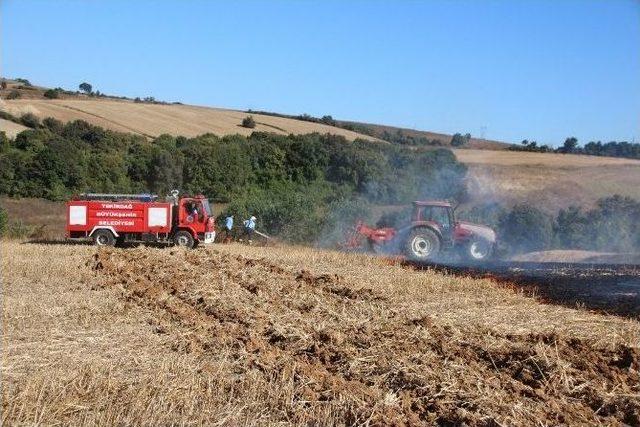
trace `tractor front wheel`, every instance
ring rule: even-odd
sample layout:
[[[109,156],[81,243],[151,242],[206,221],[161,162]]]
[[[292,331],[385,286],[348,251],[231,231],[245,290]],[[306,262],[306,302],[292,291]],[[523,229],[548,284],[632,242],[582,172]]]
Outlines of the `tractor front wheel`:
[[[182,230],[177,232],[176,232],[173,238],[173,241],[176,246],[182,247],[190,249],[195,246],[195,241],[191,233],[187,231]]]
[[[440,251],[440,239],[434,231],[428,228],[421,227],[413,230],[409,234],[404,246],[405,254],[410,260],[417,261],[432,261],[436,258]]]
[[[464,246],[463,252],[463,256],[468,260],[474,262],[481,262],[486,261],[490,258],[493,253],[493,244],[484,239],[473,239]]]

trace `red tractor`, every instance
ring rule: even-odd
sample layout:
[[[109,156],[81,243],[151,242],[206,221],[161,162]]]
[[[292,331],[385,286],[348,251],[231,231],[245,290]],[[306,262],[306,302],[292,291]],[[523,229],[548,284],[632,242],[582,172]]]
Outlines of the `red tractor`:
[[[488,260],[491,256],[496,242],[496,234],[491,228],[484,226],[456,220],[454,210],[450,203],[445,201],[415,201],[413,205],[411,220],[407,225],[397,229],[392,227],[378,228],[372,228],[359,221],[348,236],[344,246],[348,249],[356,249],[362,247],[361,242],[365,237],[370,247],[375,253],[402,254],[412,261],[432,261],[437,259],[445,252],[455,251],[465,259],[477,262]]]

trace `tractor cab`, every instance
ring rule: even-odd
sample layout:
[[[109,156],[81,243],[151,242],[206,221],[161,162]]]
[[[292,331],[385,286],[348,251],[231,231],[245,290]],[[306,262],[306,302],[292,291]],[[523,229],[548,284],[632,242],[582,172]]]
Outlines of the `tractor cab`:
[[[452,243],[454,231],[456,227],[456,223],[454,210],[449,202],[441,201],[417,201],[413,203],[414,207],[412,221],[412,225],[427,225],[436,229],[440,234],[446,244]]]

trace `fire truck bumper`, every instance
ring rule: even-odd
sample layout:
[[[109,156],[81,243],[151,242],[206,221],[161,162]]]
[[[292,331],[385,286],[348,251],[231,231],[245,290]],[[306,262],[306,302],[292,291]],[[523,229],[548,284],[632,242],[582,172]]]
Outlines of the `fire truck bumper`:
[[[212,243],[214,242],[215,238],[215,232],[207,232],[204,234],[204,238],[203,243],[207,244]]]

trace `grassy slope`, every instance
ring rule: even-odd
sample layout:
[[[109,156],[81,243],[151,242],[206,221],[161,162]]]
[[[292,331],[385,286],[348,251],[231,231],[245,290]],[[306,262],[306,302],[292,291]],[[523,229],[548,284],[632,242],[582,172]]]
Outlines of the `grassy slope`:
[[[185,252],[173,249],[140,249],[100,251],[81,245],[51,246],[6,242],[2,243],[3,314],[2,381],[2,424],[209,424],[223,420],[227,424],[358,424],[368,419],[374,424],[488,423],[492,419],[503,425],[633,423],[640,414],[637,364],[640,323],[541,303],[491,282],[409,270],[372,257],[289,247],[262,248],[231,245]]]
[[[573,205],[590,206],[599,198],[619,194],[640,199],[640,160],[576,155],[568,155],[545,153],[529,153],[505,151],[471,150],[454,150],[458,159],[469,166],[468,188],[475,202],[497,201],[508,204],[527,202],[551,212]]]

